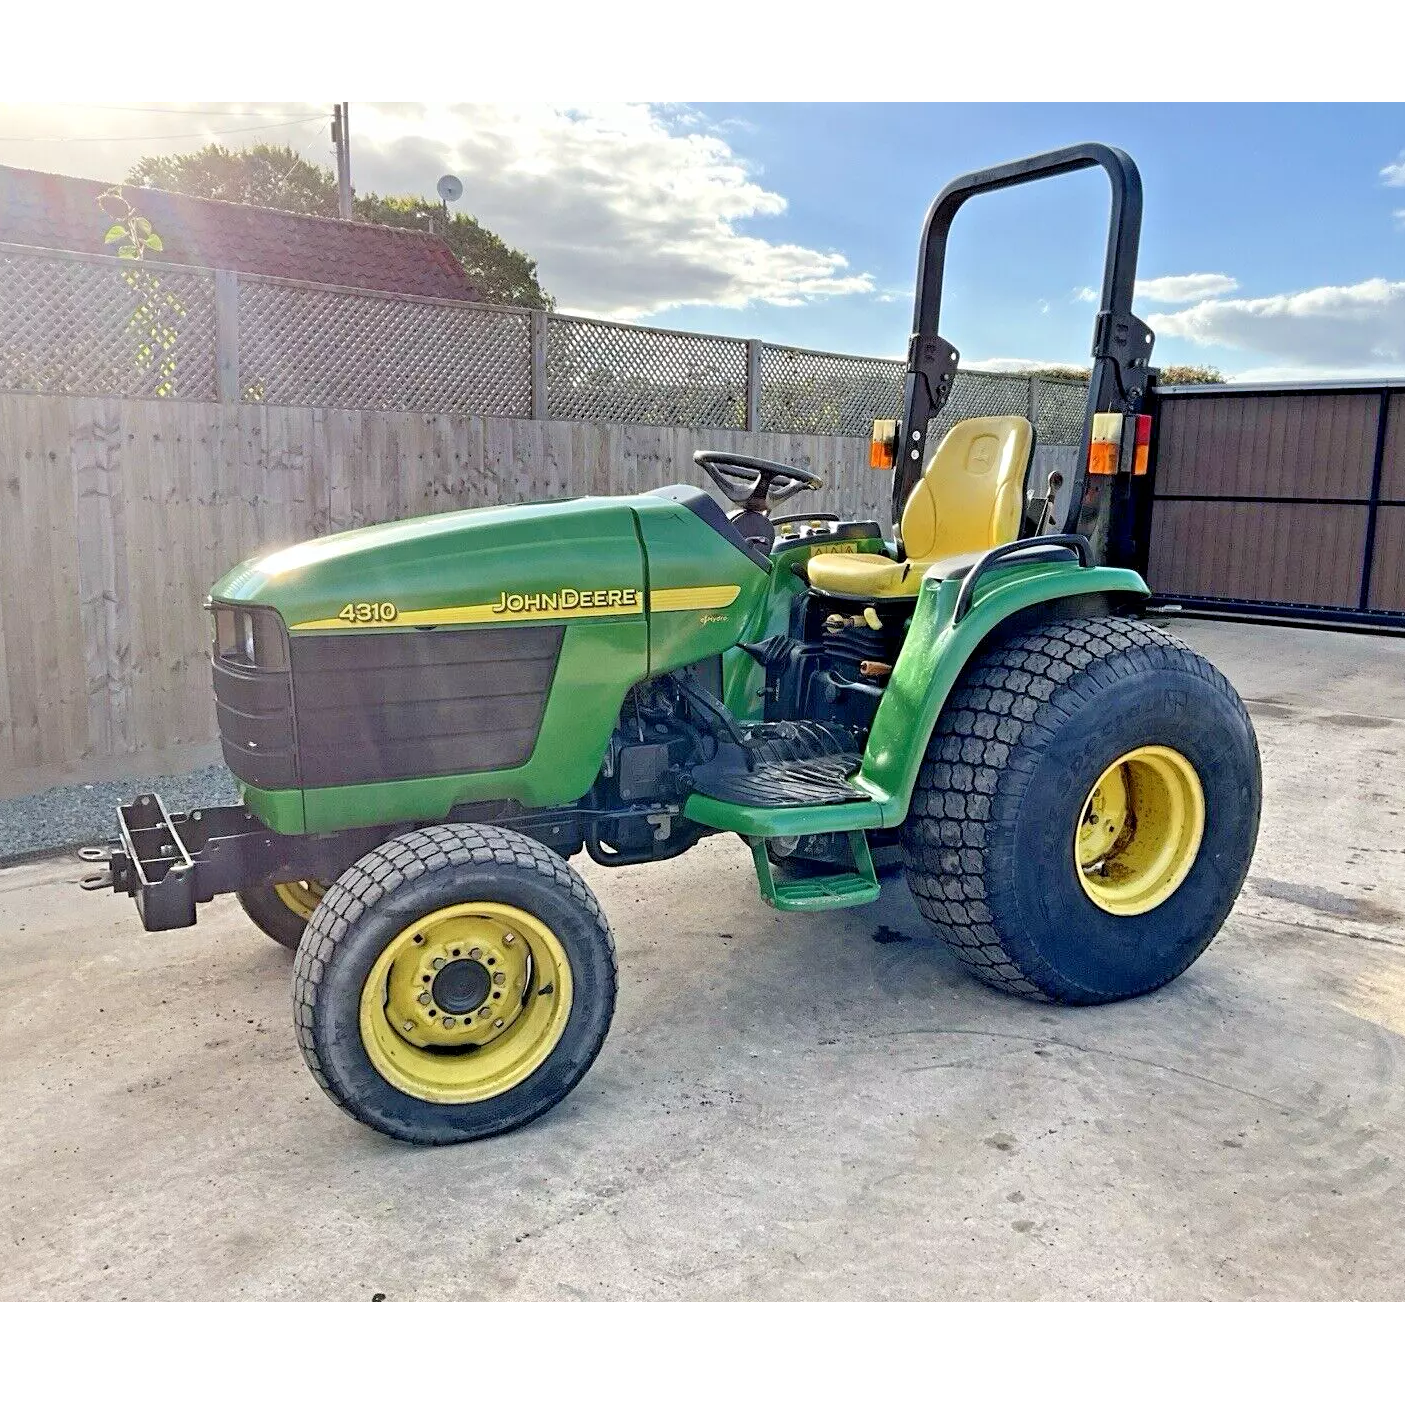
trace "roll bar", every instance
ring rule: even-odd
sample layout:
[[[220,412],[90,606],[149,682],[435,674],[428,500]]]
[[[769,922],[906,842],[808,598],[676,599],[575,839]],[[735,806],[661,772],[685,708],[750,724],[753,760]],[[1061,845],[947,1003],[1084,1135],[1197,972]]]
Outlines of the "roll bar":
[[[1098,511],[1083,512],[1093,414],[1111,411],[1136,412],[1145,396],[1154,333],[1131,312],[1142,216],[1142,188],[1138,167],[1126,152],[1098,143],[1081,143],[958,176],[941,191],[927,214],[923,229],[893,490],[893,515],[896,526],[908,496],[921,475],[929,421],[942,410],[951,392],[960,352],[938,332],[948,234],[957,212],[972,196],[1098,166],[1108,174],[1112,196],[1106,256],[1092,350],[1094,360],[1080,455],[1072,476],[1069,499],[1062,519],[1050,524],[1051,532],[1090,534]]]

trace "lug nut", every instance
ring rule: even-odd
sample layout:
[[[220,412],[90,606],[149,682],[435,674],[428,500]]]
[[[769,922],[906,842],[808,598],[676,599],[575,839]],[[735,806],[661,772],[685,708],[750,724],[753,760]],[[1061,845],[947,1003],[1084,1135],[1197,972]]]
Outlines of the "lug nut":
[[[502,972],[496,972],[493,977],[493,984],[500,986],[506,983],[506,975]]]
[[[402,1027],[405,1032],[412,1032],[414,1028],[413,1020],[404,1022]]]
[[[445,964],[444,958],[440,957],[433,958],[432,965],[433,969],[438,970],[442,969]]]
[[[485,1017],[490,1014],[490,1007],[486,1006],[486,1005],[479,1010],[479,1015]]]
[[[418,1001],[421,1005],[426,1006],[431,1002],[431,994],[428,992],[421,992],[418,997]]]
[[[498,1018],[495,1022],[495,1028],[502,1028],[504,1025],[504,1020]]]
[[[446,1029],[450,1029],[454,1027],[456,1022],[452,1016],[446,1016],[443,1020],[443,1027]]]
[[[515,934],[510,932],[505,935],[504,940],[505,944],[510,945],[515,941]]]

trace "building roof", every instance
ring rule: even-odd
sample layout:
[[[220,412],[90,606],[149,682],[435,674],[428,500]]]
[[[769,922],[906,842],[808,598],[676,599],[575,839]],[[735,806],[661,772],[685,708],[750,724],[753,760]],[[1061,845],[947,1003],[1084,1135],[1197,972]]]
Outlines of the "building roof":
[[[162,238],[163,252],[147,256],[161,261],[406,294],[472,301],[481,300],[448,245],[439,237],[418,231],[313,216],[170,193],[142,187],[123,186],[122,193]],[[95,202],[110,185],[95,181],[0,165],[0,242],[90,253],[112,252],[102,241],[112,221]]]

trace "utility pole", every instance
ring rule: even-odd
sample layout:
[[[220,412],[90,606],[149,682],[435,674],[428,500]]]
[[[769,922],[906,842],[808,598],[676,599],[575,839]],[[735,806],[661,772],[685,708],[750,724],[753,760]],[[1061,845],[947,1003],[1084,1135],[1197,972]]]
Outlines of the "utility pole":
[[[349,104],[344,102],[334,105],[332,128],[332,136],[336,152],[339,217],[344,220],[354,219],[352,200],[349,127]]]

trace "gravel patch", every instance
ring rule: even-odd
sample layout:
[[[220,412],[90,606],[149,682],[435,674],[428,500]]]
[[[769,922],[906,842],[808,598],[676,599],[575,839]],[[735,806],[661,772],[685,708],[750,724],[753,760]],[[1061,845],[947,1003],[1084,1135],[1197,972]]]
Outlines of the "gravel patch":
[[[67,847],[78,847],[115,839],[117,832],[116,807],[145,791],[159,794],[172,812],[239,802],[235,780],[223,765],[212,765],[179,775],[156,775],[109,782],[55,787],[34,795],[0,800],[0,860]]]

